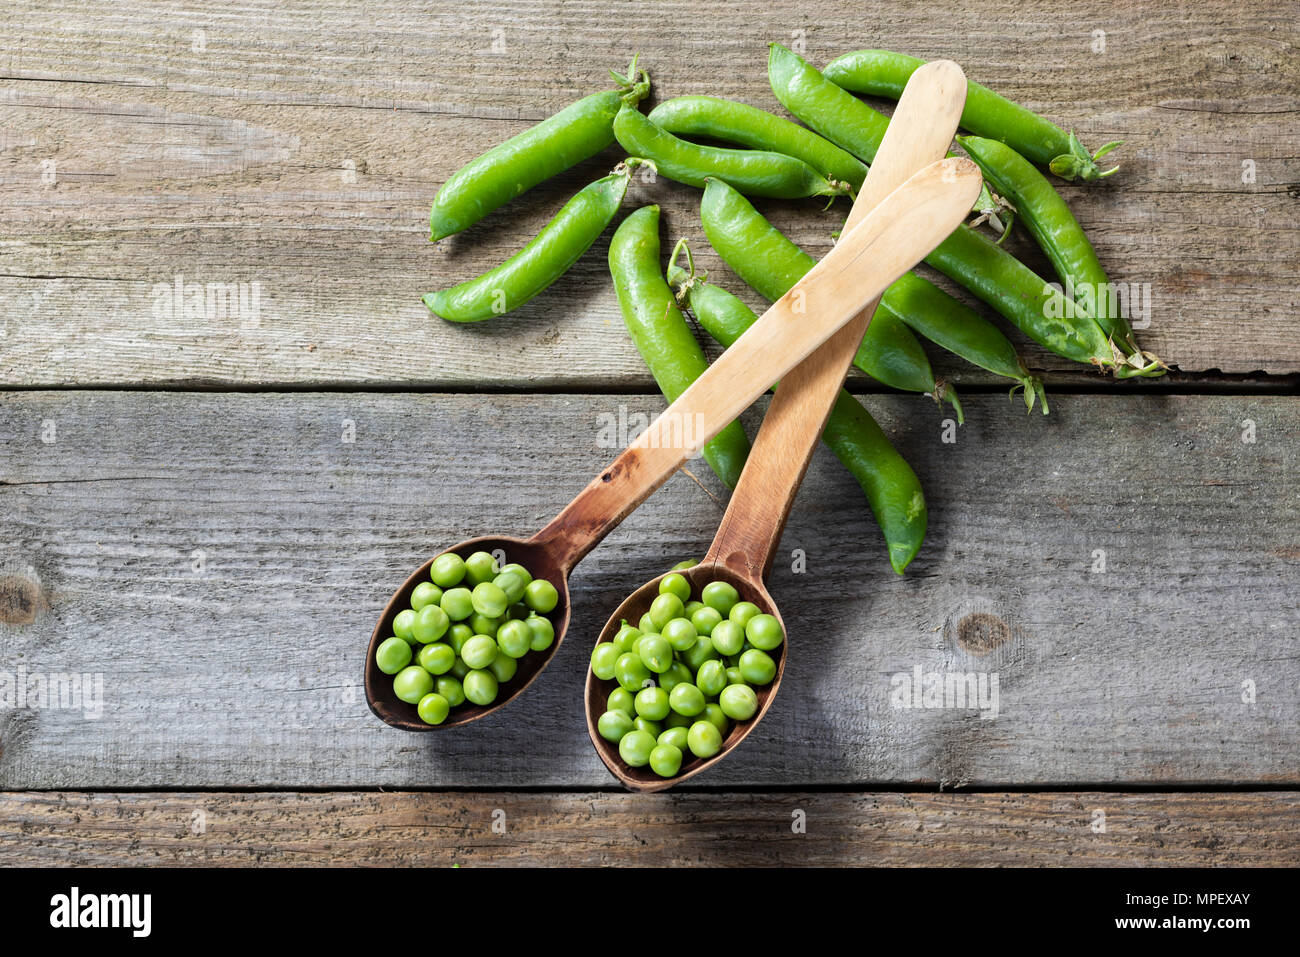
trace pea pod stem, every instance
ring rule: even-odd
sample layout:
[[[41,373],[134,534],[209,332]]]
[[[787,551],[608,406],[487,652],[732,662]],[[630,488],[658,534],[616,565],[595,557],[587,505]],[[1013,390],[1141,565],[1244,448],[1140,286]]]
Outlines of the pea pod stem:
[[[660,262],[659,206],[642,206],[626,218],[616,230],[609,249],[609,269],[614,282],[621,313],[636,348],[645,361],[665,398],[672,403],[708,368],[708,362],[686,322],[664,278]],[[741,424],[734,420],[703,447],[704,460],[730,489],[735,487],[751,447]]]
[[[862,404],[844,389],[840,391],[821,438],[859,483],[885,539],[892,568],[901,575],[923,544],[927,521],[927,509],[919,479]],[[684,238],[676,245],[668,267],[668,282],[677,288],[678,302],[686,302],[704,330],[724,348],[728,348],[755,322],[756,316],[741,300],[696,272],[688,242]],[[683,251],[688,262],[685,270],[676,264]]]
[[[1045,118],[977,83],[969,80],[961,127],[980,136],[1000,140],[1026,157],[1067,180],[1094,181],[1114,174],[1119,166],[1103,171],[1096,162],[1121,144],[1113,141],[1090,155],[1072,131],[1068,132]],[[912,73],[926,61],[886,50],[860,50],[843,55],[827,65],[823,73],[826,78],[847,91],[897,100]]]
[[[650,82],[646,72],[635,77],[637,59],[634,55],[627,77],[610,70],[619,88],[584,97],[541,122],[471,160],[449,178],[439,190],[430,209],[430,238],[435,242],[466,229],[496,209],[540,183],[602,151],[614,141],[613,120],[625,103],[636,104],[648,93]]]

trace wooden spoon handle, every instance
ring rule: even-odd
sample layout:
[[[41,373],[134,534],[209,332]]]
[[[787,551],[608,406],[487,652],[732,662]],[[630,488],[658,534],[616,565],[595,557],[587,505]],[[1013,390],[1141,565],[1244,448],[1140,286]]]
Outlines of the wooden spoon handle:
[[[749,579],[766,579],[800,483],[878,302],[877,297],[781,380],[705,562],[716,561]],[[929,62],[914,72],[903,92],[872,166],[844,227],[849,234],[891,193],[917,171],[945,155],[955,133],[965,100],[966,80],[960,67],[950,60]]]
[[[570,568],[690,457],[772,385],[883,292],[894,281],[926,255],[958,226],[977,198],[981,182],[978,168],[968,160],[952,158],[931,164],[899,186],[796,285],[775,303],[607,468],[532,540],[551,548],[563,567]]]

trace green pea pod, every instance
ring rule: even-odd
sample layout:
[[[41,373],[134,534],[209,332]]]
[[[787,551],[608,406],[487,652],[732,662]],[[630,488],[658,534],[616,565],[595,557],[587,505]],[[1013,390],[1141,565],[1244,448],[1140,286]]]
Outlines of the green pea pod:
[[[789,112],[826,138],[865,162],[873,161],[888,125],[888,119],[851,94],[825,79],[823,75],[797,55],[779,44],[773,43],[769,45],[769,81],[776,98]]]
[[[884,536],[892,568],[901,575],[922,546],[927,524],[927,511],[923,492],[916,474],[891,443],[864,407],[847,390],[840,391],[821,438],[859,483]],[[677,252],[685,248],[684,239],[675,251],[668,272],[668,281],[684,295],[701,326],[725,348],[730,347],[756,320],[756,316],[743,302],[726,290],[676,265]]]
[[[906,273],[890,287],[882,301],[882,307],[892,311],[915,332],[957,356],[981,368],[1014,381],[1012,392],[1022,390],[1027,408],[1032,411],[1036,401],[1040,401],[1043,414],[1048,414],[1049,406],[1042,381],[1029,373],[1012,343],[992,322],[915,273]]]
[[[823,137],[782,117],[739,102],[711,96],[681,96],[660,103],[648,115],[649,120],[668,132],[680,136],[703,137],[737,144],[750,149],[771,151],[798,158],[829,179],[846,183],[855,191],[860,189],[867,172],[866,164]]]
[[[638,103],[649,91],[649,78],[643,71],[637,79],[635,56],[626,77],[611,71],[620,88],[587,96],[538,124],[495,147],[466,164],[443,184],[432,205],[430,217],[431,238],[434,242],[461,231],[539,183],[599,153],[614,141],[613,120],[623,103]]]
[[[779,299],[812,268],[816,261],[776,229],[738,192],[719,180],[709,180],[701,204],[701,218],[707,238],[727,265],[761,295],[772,301]],[[929,361],[916,337],[891,311],[878,309],[857,352],[854,365],[880,382],[901,390],[939,395]]]
[[[1096,161],[1121,144],[1109,143],[1090,155],[1074,136],[1039,115],[977,83],[969,81],[960,126],[970,132],[1003,142],[1024,156],[1069,180],[1094,181],[1113,174],[1118,166],[1102,172]],[[917,58],[883,50],[862,50],[846,54],[830,62],[822,72],[824,77],[844,89],[854,93],[886,97],[897,100],[913,72],[926,61]]]
[[[422,300],[435,315],[453,322],[475,322],[501,315],[516,309],[550,286],[594,243],[619,209],[630,178],[630,167],[637,161],[629,160],[609,175],[587,186],[573,197],[523,249],[498,266],[475,278],[448,289],[426,294]]]
[[[708,363],[664,279],[660,262],[659,207],[652,205],[636,210],[620,224],[611,241],[609,252],[609,265],[622,315],[633,341],[653,375],[664,397],[671,403],[706,370]],[[729,424],[703,447],[703,457],[727,487],[735,488],[750,448],[748,438],[737,420]]]
[[[1012,200],[1029,230],[1052,263],[1072,303],[1092,317],[1124,354],[1124,362],[1117,366],[1116,375],[1159,375],[1165,369],[1158,359],[1140,350],[1128,322],[1112,297],[1113,287],[1091,244],[1066,203],[1042,174],[1017,152],[999,141],[980,137],[958,137],[959,141],[995,189]]]
[[[769,65],[769,80],[775,96],[792,114],[825,138],[865,162],[873,161],[889,123],[888,118],[830,81],[800,57],[778,44],[770,44]],[[1005,236],[1010,227],[1012,210],[983,187],[974,208],[996,228],[1001,227]]]
[[[808,164],[797,158],[769,151],[732,149],[700,145],[679,138],[657,126],[633,106],[625,106],[616,116],[613,125],[615,136],[621,146],[631,155],[644,157],[654,163],[659,173],[670,179],[701,189],[708,178],[724,180],[737,190],[748,195],[789,199],[846,194],[849,190],[847,184],[834,184]]]

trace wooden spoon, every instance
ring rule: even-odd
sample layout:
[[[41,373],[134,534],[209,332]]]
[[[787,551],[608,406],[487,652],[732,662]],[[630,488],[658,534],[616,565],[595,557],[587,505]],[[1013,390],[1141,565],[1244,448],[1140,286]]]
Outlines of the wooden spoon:
[[[701,563],[683,572],[697,597],[708,582],[724,580],[736,588],[743,600],[750,601],[785,625],[765,585],[794,497],[877,304],[876,298],[781,380],[711,547]],[[885,198],[917,171],[945,155],[957,128],[967,87],[963,71],[951,60],[927,62],[911,76],[861,191],[852,208],[844,232],[849,237],[882,211]],[[687,753],[679,774],[662,779],[648,766],[634,768],[623,762],[616,744],[601,737],[596,724],[616,683],[597,679],[588,667],[585,699],[589,735],[606,766],[629,788],[640,791],[661,791],[693,776],[721,760],[750,733],[770,708],[782,679],[786,659],[784,643],[775,654],[777,671],[772,683],[758,689],[759,709],[749,721],[733,722],[719,753],[704,760]],[[598,641],[613,641],[624,621],[637,623],[658,594],[662,574],[630,595],[610,617]]]
[[[420,567],[390,598],[371,637],[365,665],[365,692],[372,711],[392,727],[421,731],[460,726],[480,718],[517,697],[533,681],[560,646],[570,618],[568,576],[577,563],[627,515],[728,423],[922,258],[958,226],[978,196],[981,181],[978,168],[968,160],[952,158],[935,163],[908,179],[786,294],[645,430],[622,454],[545,527],[528,540],[494,537],[471,539],[448,550],[466,556],[474,550],[502,549],[510,561],[520,563],[555,586],[560,600],[551,615],[557,637],[547,651],[527,654],[497,700],[488,706],[462,705],[442,725],[430,726],[419,720],[415,707],[395,697],[391,677],[380,672],[374,660],[377,645],[392,634],[393,617],[408,606],[412,590],[427,578],[433,558]]]

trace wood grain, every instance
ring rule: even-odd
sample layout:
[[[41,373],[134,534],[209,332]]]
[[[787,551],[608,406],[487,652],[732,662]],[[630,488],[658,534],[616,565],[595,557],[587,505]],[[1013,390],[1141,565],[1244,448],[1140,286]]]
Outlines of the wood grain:
[[[1296,866],[1300,860],[1300,796],[1293,792],[1214,794],[1156,793],[731,793],[644,795],[607,793],[361,792],[305,793],[11,793],[0,793],[0,865],[361,866],[830,866]]]
[[[612,783],[584,734],[582,684],[590,642],[622,597],[682,558],[702,555],[722,513],[723,489],[702,465],[674,477],[577,569],[569,638],[537,685],[499,714],[449,735],[408,735],[385,727],[368,712],[360,690],[365,643],[389,592],[438,547],[479,534],[533,532],[609,460],[620,416],[663,408],[647,396],[468,396],[350,393],[261,395],[60,391],[0,394],[0,671],[103,673],[103,717],[68,709],[0,708],[0,786],[5,788],[604,787]],[[923,479],[930,503],[930,539],[905,578],[894,576],[856,484],[824,450],[817,451],[785,533],[770,584],[791,636],[783,688],[759,731],[699,782],[712,787],[964,783],[998,788],[1297,783],[1300,485],[1293,400],[1274,396],[1055,396],[1051,416],[1027,416],[1004,397],[973,397],[955,444],[944,443],[945,416],[924,398],[871,398],[868,404]],[[914,671],[999,676],[999,716],[982,720],[976,708],[899,708],[890,697]]]
[[[898,0],[875,5],[870,27],[848,0],[768,3],[757,9],[657,0],[611,11],[606,3],[538,0],[466,5],[257,0],[221,9],[132,0],[106,5],[13,0],[0,24],[0,244],[0,383],[15,385],[229,383],[244,386],[349,382],[468,388],[490,382],[523,388],[649,389],[652,382],[621,327],[600,241],[568,277],[516,314],[471,330],[432,321],[418,297],[430,288],[474,275],[520,246],[570,194],[620,158],[613,150],[531,193],[452,242],[426,242],[426,208],[439,184],[469,158],[609,80],[605,72],[639,49],[662,97],[704,91],[776,109],[764,72],[764,42],[785,40],[819,66],[852,49],[874,45],[958,61],[971,76],[1079,131],[1089,144],[1123,138],[1123,174],[1102,186],[1063,189],[1116,282],[1150,284],[1152,314],[1142,342],[1184,370],[1300,372],[1300,339],[1294,332],[1300,132],[1294,121],[1300,72],[1294,16],[1275,3],[1194,4],[1083,2],[1062,22],[1058,3],[978,0],[942,12]],[[249,284],[246,314],[220,318],[216,303],[193,318],[169,317],[164,291],[180,282]],[[665,238],[699,234],[696,191],[662,182],[634,185],[628,207],[654,200],[664,206]],[[844,211],[821,214],[813,204],[771,203],[763,209],[813,254],[823,255]],[[939,373],[960,383],[988,380],[933,351]],[[738,292],[734,278],[703,248],[701,264]],[[1061,371],[1064,362],[1025,346],[1035,368]]]

